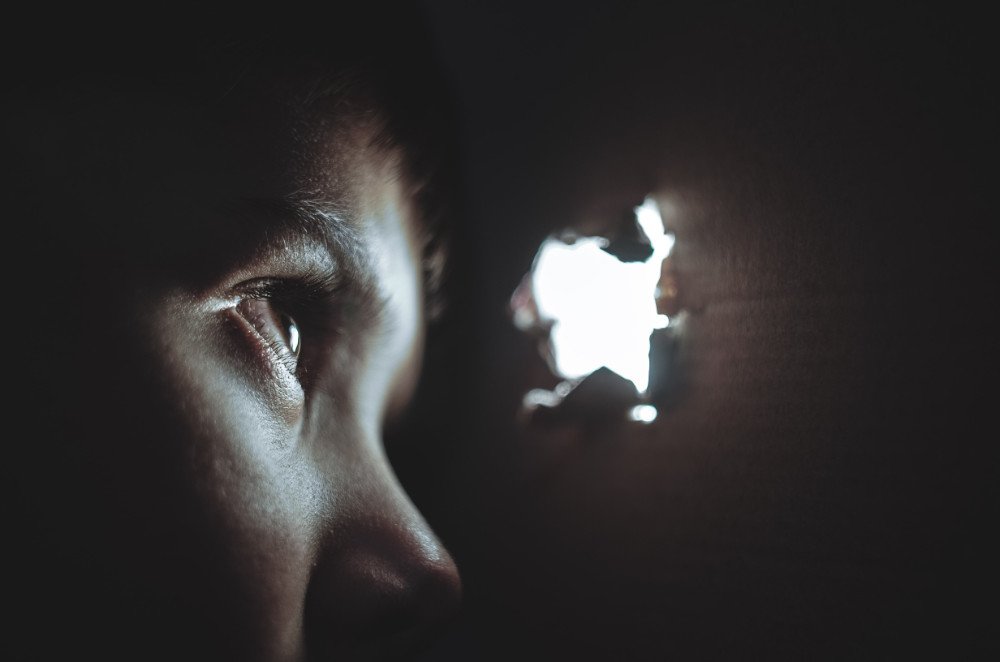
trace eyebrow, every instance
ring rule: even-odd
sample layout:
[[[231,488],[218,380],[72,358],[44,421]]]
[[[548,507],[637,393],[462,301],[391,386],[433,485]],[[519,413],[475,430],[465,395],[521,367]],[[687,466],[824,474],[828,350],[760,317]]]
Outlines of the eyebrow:
[[[256,223],[254,245],[258,248],[274,249],[286,246],[289,238],[304,239],[311,245],[324,247],[339,270],[345,270],[357,280],[364,281],[367,274],[370,278],[370,253],[355,223],[351,221],[349,212],[335,204],[300,196],[291,195],[283,198],[263,197],[241,198],[236,204],[238,216],[247,219],[254,219]]]
[[[388,303],[379,291],[375,280],[374,257],[358,229],[358,221],[351,218],[350,212],[335,203],[297,195],[281,198],[249,198],[242,201],[256,217],[263,218],[262,237],[257,244],[274,249],[286,244],[289,236],[305,239],[307,243],[322,247],[332,260],[333,278],[349,286],[365,303],[371,315],[379,316]]]
[[[241,201],[255,216],[263,217],[266,223],[264,232],[275,226],[280,232],[289,230],[300,236],[304,236],[319,244],[327,245],[335,255],[344,254],[351,256],[360,256],[366,253],[363,241],[355,226],[348,219],[350,214],[333,203],[293,195],[283,198],[246,198]]]

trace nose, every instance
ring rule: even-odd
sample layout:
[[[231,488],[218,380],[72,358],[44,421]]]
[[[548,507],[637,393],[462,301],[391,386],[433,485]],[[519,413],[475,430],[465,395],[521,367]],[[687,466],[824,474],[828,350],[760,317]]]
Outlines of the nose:
[[[354,478],[350,495],[344,497],[336,519],[325,533],[307,591],[304,621],[306,641],[310,660],[375,659],[391,658],[426,644],[456,610],[460,598],[461,586],[456,565],[401,488],[388,467]]]

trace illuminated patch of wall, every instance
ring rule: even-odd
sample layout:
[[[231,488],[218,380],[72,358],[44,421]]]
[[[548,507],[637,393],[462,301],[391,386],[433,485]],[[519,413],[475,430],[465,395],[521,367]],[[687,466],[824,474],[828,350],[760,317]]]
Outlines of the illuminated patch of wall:
[[[525,332],[544,331],[547,335],[543,353],[554,373],[565,380],[552,392],[533,390],[525,399],[526,407],[556,407],[581,381],[604,367],[631,383],[639,401],[646,396],[650,378],[650,338],[655,331],[670,327],[673,319],[657,311],[657,299],[662,296],[663,266],[675,243],[674,235],[666,231],[659,208],[653,198],[649,198],[633,210],[638,250],[625,251],[627,255],[616,254],[616,243],[605,237],[582,237],[569,234],[548,237],[540,246],[531,271],[511,298],[514,323]],[[656,419],[656,408],[648,404],[629,410],[627,417],[633,421],[648,423]]]

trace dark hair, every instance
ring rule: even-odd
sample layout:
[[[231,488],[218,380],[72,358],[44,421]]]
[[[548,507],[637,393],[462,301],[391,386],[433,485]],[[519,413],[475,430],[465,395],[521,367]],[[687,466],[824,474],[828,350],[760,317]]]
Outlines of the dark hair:
[[[33,99],[28,105],[94,76],[164,87],[201,105],[219,104],[247,89],[266,88],[286,96],[288,103],[343,114],[364,114],[380,127],[375,140],[383,148],[399,148],[404,176],[418,212],[428,313],[431,318],[442,308],[442,286],[455,166],[451,102],[434,54],[424,17],[413,3],[377,2],[327,6],[318,14],[162,17],[119,28],[120,23],[91,15],[82,22],[69,17],[56,25],[37,16],[12,20],[16,37],[6,41],[2,48],[3,73],[11,100]],[[59,182],[35,172],[17,145],[35,138],[18,134],[25,109],[10,112],[5,102],[3,137],[7,186],[14,191],[17,207],[8,211],[25,227],[37,228],[52,225],[37,202],[58,196]],[[50,248],[62,244],[77,248],[87,240],[61,228],[45,239]],[[73,113],[73,108],[60,108],[47,121],[59,122],[61,112]]]

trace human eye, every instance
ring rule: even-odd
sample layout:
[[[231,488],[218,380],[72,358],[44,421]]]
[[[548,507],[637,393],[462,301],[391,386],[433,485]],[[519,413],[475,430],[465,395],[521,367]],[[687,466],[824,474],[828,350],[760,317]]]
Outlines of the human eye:
[[[302,332],[297,321],[289,312],[285,311],[274,297],[260,292],[244,297],[236,307],[236,311],[248,322],[251,329],[258,335],[264,349],[270,353],[270,358],[292,375],[296,375],[302,344]]]
[[[337,285],[333,276],[290,278],[259,278],[241,283],[235,289],[236,304],[233,309],[242,322],[250,341],[255,347],[256,353],[270,368],[301,381],[305,371],[304,353],[326,342],[326,338],[335,331],[337,315],[336,306]]]

